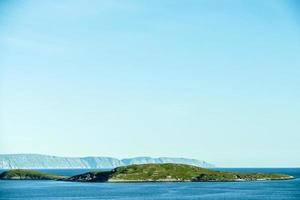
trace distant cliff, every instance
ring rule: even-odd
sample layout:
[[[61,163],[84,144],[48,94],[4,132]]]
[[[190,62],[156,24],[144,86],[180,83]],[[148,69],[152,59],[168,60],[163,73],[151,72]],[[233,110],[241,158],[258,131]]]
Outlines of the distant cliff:
[[[142,164],[157,163],[155,164],[169,163],[186,164],[200,167],[209,168],[215,167],[213,165],[204,161],[194,159],[182,158],[178,158],[162,157],[158,158],[144,157],[129,158],[120,160],[116,158],[106,157],[62,157],[45,155],[37,154],[0,154],[0,169],[74,169],[78,168],[89,169],[108,169],[115,168],[121,166],[125,166],[133,164]]]

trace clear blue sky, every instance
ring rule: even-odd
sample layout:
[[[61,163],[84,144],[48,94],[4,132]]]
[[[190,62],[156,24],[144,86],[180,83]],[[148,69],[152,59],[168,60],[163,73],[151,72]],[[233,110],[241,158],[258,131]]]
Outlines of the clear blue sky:
[[[292,167],[300,164],[300,4],[295,1],[284,0],[218,1],[142,1],[138,0],[134,1],[18,1],[0,1],[0,75],[1,81],[0,106],[0,153],[36,153],[66,156],[85,156],[89,155],[121,157],[144,156],[180,156],[206,160],[219,166],[233,167],[250,166]]]

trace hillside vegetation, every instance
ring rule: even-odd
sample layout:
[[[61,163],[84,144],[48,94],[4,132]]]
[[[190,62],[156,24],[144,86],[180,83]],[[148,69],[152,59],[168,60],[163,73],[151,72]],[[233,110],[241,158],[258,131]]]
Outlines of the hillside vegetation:
[[[50,174],[40,172],[32,170],[31,170],[15,169],[17,170],[12,170],[6,171],[0,174],[0,179],[7,180],[59,180],[64,178],[65,177],[61,176]]]
[[[162,182],[167,181],[172,182],[176,181],[180,182],[189,181],[199,182],[218,181],[243,181],[266,180],[282,180],[294,178],[290,176],[282,174],[272,174],[250,173],[238,173],[217,171],[188,165],[180,164],[143,164],[141,165],[133,165],[122,167],[115,168],[114,170],[103,172],[90,172],[72,177],[66,180],[71,181],[94,182],[145,182],[160,181]]]

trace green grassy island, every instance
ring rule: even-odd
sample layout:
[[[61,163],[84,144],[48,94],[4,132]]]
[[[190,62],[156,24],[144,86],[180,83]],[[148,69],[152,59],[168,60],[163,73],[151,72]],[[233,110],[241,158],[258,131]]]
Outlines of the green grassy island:
[[[49,174],[32,170],[18,169],[14,169],[16,170],[9,170],[4,172],[0,174],[0,179],[5,180],[61,180],[65,178],[65,177],[52,174]]]
[[[239,181],[246,181],[269,180],[285,180],[295,178],[289,175],[281,174],[273,174],[251,173],[238,173],[217,171],[193,166],[182,164],[142,164],[140,165],[133,165],[121,167],[116,168],[110,171],[94,172],[90,172],[68,178],[67,181],[92,182],[212,182]]]
[[[273,174],[251,173],[240,173],[217,171],[184,164],[142,164],[138,165],[133,165],[121,167],[118,167],[110,171],[98,171],[90,172],[70,177],[66,177],[29,170],[12,170],[6,171],[0,174],[0,179],[5,180],[55,180],[81,182],[215,182],[238,181],[247,181],[270,180],[286,180],[295,178],[284,174]]]

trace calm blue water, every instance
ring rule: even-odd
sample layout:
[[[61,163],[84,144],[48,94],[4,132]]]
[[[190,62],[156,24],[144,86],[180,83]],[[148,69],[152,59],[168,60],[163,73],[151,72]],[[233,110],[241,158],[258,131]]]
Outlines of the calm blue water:
[[[53,199],[77,199],[122,200],[152,200],[156,199],[161,200],[182,200],[189,199],[194,200],[198,199],[213,200],[234,200],[238,199],[253,200],[300,200],[300,169],[220,169],[223,170],[245,172],[257,172],[286,173],[295,176],[295,180],[281,181],[242,182],[220,183],[78,183],[50,181],[0,181],[0,200],[31,200],[44,199],[48,200]],[[50,170],[54,172],[67,175],[81,173],[81,170]]]

